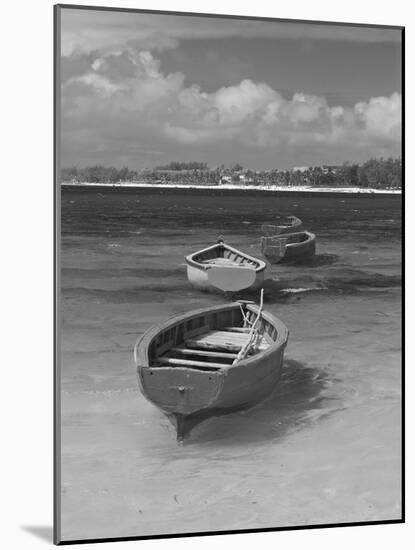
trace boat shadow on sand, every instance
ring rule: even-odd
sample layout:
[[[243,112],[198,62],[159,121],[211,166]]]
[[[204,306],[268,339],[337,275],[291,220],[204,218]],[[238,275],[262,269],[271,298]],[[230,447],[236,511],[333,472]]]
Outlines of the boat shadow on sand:
[[[324,389],[333,382],[326,371],[320,367],[311,367],[292,359],[285,359],[279,383],[270,396],[256,406],[243,410],[209,418],[193,426],[184,441],[184,445],[207,443],[211,445],[238,445],[246,443],[270,441],[282,438],[291,433],[321,420],[343,408],[341,400],[325,395]]]

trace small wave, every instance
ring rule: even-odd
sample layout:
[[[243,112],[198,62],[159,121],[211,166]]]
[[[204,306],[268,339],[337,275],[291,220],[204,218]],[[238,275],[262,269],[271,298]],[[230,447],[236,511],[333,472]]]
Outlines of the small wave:
[[[339,258],[339,256],[335,254],[325,253],[320,254],[316,254],[314,257],[305,259],[302,261],[296,263],[301,263],[302,266],[307,267],[315,268],[320,267],[331,265],[337,262]]]
[[[112,243],[108,244],[108,247],[120,247],[121,245],[117,243]]]
[[[182,299],[186,299],[194,292],[187,281],[183,280],[183,283],[169,284],[149,284],[141,286],[124,288],[115,290],[111,289],[79,287],[71,287],[62,290],[62,294],[65,299],[78,300],[83,300],[85,297],[92,300],[97,300],[104,303],[122,304],[123,303],[163,302],[174,293],[175,297],[179,300],[181,295]]]
[[[313,273],[300,273],[297,277],[292,274],[282,278],[275,279],[267,278],[264,282],[263,286],[265,294],[264,298],[266,302],[270,303],[277,302],[281,300],[300,299],[300,296],[310,295],[317,291],[325,290],[324,295],[336,294],[340,293],[345,294],[353,294],[383,292],[388,292],[392,289],[401,286],[401,275],[388,275],[345,268],[341,268],[314,275]]]
[[[330,289],[348,291],[357,290],[361,291],[363,288],[366,292],[370,289],[384,289],[401,286],[402,280],[400,275],[386,275],[379,273],[366,272],[359,270],[345,269],[335,274],[324,278],[324,283]]]

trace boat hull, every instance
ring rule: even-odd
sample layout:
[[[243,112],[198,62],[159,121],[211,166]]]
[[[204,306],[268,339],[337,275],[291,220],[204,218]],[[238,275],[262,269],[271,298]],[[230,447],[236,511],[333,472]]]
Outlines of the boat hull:
[[[230,246],[225,243],[221,242],[205,249],[189,255],[185,258],[187,266],[187,276],[190,283],[199,290],[218,293],[244,291],[253,291],[258,289],[262,286],[266,265],[263,261],[253,257]],[[227,258],[231,260],[230,264],[224,265],[223,260]]]
[[[282,261],[307,260],[311,258],[315,255],[316,247],[315,238],[303,243],[294,244],[286,246],[286,252],[282,260]]]
[[[209,269],[192,265],[187,265],[187,277],[192,286],[197,289],[205,292],[222,293],[223,290],[214,285],[209,275]],[[254,282],[239,290],[254,291],[262,286],[264,279],[264,270],[256,271],[253,277],[254,278]]]
[[[299,242],[294,242],[290,243],[289,240],[294,234],[282,236],[268,237],[263,237],[261,240],[261,249],[264,256],[271,263],[296,262],[307,261],[315,255],[316,247],[316,239],[314,234],[308,232],[304,232],[300,235],[306,235],[306,240]],[[280,247],[282,247],[283,251],[282,253]]]
[[[177,439],[182,440],[187,436],[191,429],[201,422],[213,416],[219,416],[251,407],[263,400],[274,390],[279,380],[282,367],[285,345],[269,355],[265,360],[254,361],[251,365],[240,368],[222,372],[215,376],[216,373],[189,371],[189,369],[169,369],[169,373],[156,368],[143,368],[139,374],[139,383],[146,398],[165,414],[176,428]]]
[[[139,382],[143,392],[147,398],[168,414],[176,414],[189,415],[208,410],[235,408],[260,400],[274,387],[279,378],[282,364],[285,344],[264,357],[260,354],[246,364],[242,364],[236,368],[220,371],[198,371],[184,368],[164,369],[156,367],[143,367],[139,374]]]
[[[262,230],[265,236],[272,237],[278,235],[291,234],[289,233],[297,232],[303,230],[303,225],[300,219],[293,216],[290,222],[281,225],[265,224],[262,225]]]

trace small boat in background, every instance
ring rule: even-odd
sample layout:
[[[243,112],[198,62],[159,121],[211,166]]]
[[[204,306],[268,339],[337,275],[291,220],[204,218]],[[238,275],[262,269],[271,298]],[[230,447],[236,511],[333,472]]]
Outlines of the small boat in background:
[[[193,286],[201,290],[210,291],[235,292],[243,290],[254,290],[259,288],[263,282],[266,265],[264,261],[253,257],[232,247],[221,240],[216,244],[192,254],[186,257],[188,279]]]
[[[265,236],[270,237],[274,236],[288,233],[297,232],[303,229],[303,225],[301,220],[295,216],[291,215],[292,216],[286,216],[281,218],[278,225],[266,224],[262,224],[262,230]]]
[[[197,310],[173,318],[148,330],[138,341],[133,352],[141,391],[146,398],[164,412],[176,427],[178,440],[183,439],[192,427],[208,417],[252,406],[272,392],[279,378],[288,337],[288,330],[281,320],[262,310],[262,292],[261,305],[257,306],[252,302],[241,301]]]
[[[277,263],[287,261],[304,261],[309,259],[315,255],[316,245],[316,239],[315,234],[307,231],[298,232],[270,237],[265,236],[261,238],[261,248],[263,255],[267,258],[270,263]]]

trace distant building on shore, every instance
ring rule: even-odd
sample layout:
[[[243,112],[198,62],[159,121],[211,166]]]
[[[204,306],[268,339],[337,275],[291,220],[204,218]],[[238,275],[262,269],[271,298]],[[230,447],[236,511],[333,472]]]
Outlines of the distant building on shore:
[[[328,174],[330,172],[333,174],[335,174],[343,167],[339,165],[324,165],[321,167],[324,174]]]

